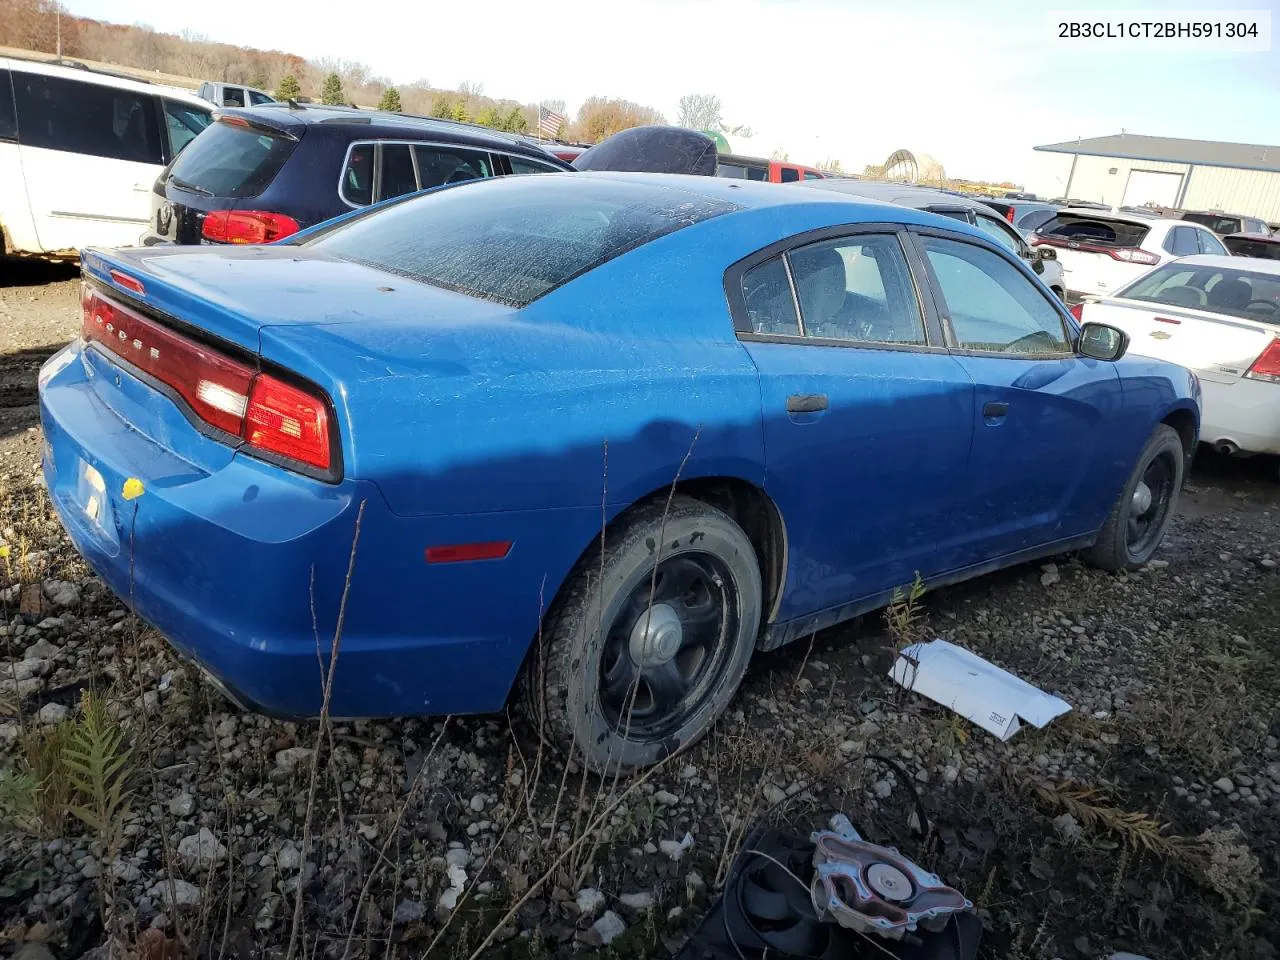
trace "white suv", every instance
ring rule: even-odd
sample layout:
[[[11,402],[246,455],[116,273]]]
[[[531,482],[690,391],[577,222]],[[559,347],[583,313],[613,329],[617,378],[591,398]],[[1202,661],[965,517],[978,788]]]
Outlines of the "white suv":
[[[1069,301],[1109,295],[1158,265],[1180,257],[1201,254],[1230,255],[1219,238],[1203,226],[1180,219],[1067,207],[1040,226],[1029,240],[1033,246],[1051,246],[1056,249]]]
[[[77,66],[0,57],[0,255],[37,255],[73,258],[85,246],[120,246],[133,244],[149,219],[153,183],[166,164],[211,121],[212,106],[190,92]]]

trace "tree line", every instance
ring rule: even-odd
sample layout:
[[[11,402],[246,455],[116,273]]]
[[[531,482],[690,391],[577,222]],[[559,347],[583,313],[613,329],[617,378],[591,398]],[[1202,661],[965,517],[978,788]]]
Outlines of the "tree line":
[[[0,45],[53,54],[60,48],[64,57],[106,62],[149,72],[187,78],[243,84],[274,93],[277,97],[380,108],[412,114],[473,122],[514,133],[537,130],[538,104],[485,95],[482,84],[463,83],[457,90],[433,86],[425,77],[399,86],[360,62],[330,58],[311,60],[279,50],[263,50],[216,42],[192,30],[176,34],[161,33],[145,25],[121,25],[68,14],[55,0],[0,0]],[[588,98],[558,133],[561,139],[593,143],[630,126],[667,122],[659,110],[623,99],[596,96]],[[545,101],[543,106],[567,116],[563,101]]]

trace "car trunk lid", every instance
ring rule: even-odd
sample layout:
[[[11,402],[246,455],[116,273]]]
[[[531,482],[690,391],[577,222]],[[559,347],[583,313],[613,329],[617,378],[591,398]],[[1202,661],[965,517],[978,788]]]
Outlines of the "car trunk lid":
[[[1280,325],[1217,314],[1192,308],[1116,298],[1087,304],[1083,312],[1085,321],[1110,324],[1126,332],[1131,338],[1130,350],[1135,353],[1173,362],[1193,370],[1205,381],[1230,383],[1242,378],[1257,358],[1280,333]]]

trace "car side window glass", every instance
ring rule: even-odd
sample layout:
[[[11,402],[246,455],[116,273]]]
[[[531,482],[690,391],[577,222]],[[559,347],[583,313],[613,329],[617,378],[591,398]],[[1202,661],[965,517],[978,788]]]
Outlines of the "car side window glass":
[[[821,175],[818,174],[811,171],[804,171],[804,180],[822,179]]]
[[[24,146],[64,151],[106,158],[159,165],[163,162],[160,129],[153,98],[149,95],[95,83],[14,71],[13,78],[16,108],[21,125],[21,141]]]
[[[1195,228],[1178,226],[1171,230],[1172,235],[1171,246],[1166,246],[1167,250],[1177,257],[1193,255],[1199,252],[1196,236],[1198,232]]]
[[[1204,230],[1195,230],[1199,241],[1199,252],[1207,254],[1220,255],[1227,255],[1226,247],[1220,242],[1216,236],[1209,232]]]
[[[1020,270],[996,253],[973,245],[929,236],[924,241],[927,256],[938,283],[957,345],[970,350],[1036,356],[1059,356],[1072,352],[1061,315]]]
[[[1026,214],[1018,220],[1018,227],[1023,230],[1034,231],[1053,217],[1055,213],[1051,210],[1040,210]]]
[[[998,244],[1019,256],[1022,252],[1012,235],[993,218],[978,214],[976,224],[980,230]]]
[[[800,178],[798,169],[785,167],[781,169],[781,182],[797,182]]]
[[[373,198],[374,144],[359,144],[351,148],[343,171],[339,195],[348,203],[355,206],[362,206],[370,204]]]
[[[172,156],[176,156],[190,141],[211,123],[211,112],[182,103],[165,99],[163,103],[167,132],[169,138]]]
[[[555,172],[559,172],[559,168],[530,159],[513,156],[508,157],[513,174],[521,174]]]
[[[904,252],[895,234],[868,234],[827,241],[791,251],[789,257],[806,336],[867,343],[925,344],[923,321]]]
[[[413,147],[416,155],[421,185],[425,189],[493,175],[488,154],[464,149],[419,145]]]
[[[800,330],[793,297],[786,267],[781,256],[777,256],[745,272],[740,282],[752,333],[759,334],[799,336]]]
[[[10,141],[17,140],[18,136],[17,119],[10,76],[10,72],[6,69],[0,69],[0,141]]]
[[[409,145],[387,143],[382,145],[381,156],[381,175],[376,200],[380,201],[414,192],[419,189]]]
[[[242,107],[246,106],[244,88],[234,87],[223,87],[223,105],[229,107]]]
[[[249,91],[249,100],[252,105],[260,105],[273,102],[272,98],[264,94],[253,91]]]

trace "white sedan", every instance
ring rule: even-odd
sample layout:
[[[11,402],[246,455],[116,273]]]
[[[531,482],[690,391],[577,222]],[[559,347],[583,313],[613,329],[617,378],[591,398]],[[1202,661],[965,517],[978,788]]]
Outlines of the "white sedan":
[[[1185,257],[1155,268],[1108,298],[1087,301],[1071,309],[1078,319],[1115,325],[1130,336],[1129,352],[1172,361],[1193,370],[1200,379],[1203,390],[1201,440],[1228,454],[1280,454],[1280,261],[1205,255]]]

